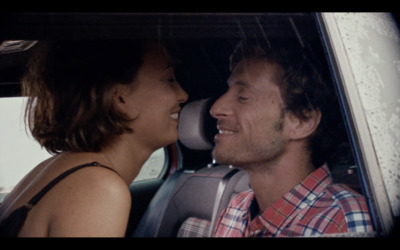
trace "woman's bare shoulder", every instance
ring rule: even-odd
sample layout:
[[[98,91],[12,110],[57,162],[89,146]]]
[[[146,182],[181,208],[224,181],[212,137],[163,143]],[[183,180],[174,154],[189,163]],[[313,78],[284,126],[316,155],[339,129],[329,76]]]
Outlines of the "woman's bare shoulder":
[[[100,167],[89,167],[80,170],[70,176],[56,187],[53,194],[49,197],[54,208],[51,218],[52,229],[57,227],[58,231],[53,231],[54,235],[82,235],[89,236],[94,235],[111,234],[118,232],[122,232],[129,218],[131,203],[131,197],[128,187],[121,177],[112,170]],[[73,232],[67,228],[75,228]]]

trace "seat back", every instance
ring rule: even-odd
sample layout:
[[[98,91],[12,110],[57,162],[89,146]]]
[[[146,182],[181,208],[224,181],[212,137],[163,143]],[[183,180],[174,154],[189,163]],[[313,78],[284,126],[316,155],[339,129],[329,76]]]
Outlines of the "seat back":
[[[182,222],[177,234],[178,237],[208,237],[212,236],[215,230],[216,224],[223,209],[225,209],[233,196],[241,192],[249,189],[249,181],[247,173],[245,171],[229,166],[224,165],[222,166],[218,166],[217,169],[226,171],[226,173],[223,177],[219,177],[218,185],[217,189],[212,191],[214,197],[212,207],[212,211],[208,209],[206,218],[194,215],[188,217],[186,216],[184,221]],[[213,168],[211,172],[216,171]],[[210,200],[206,201],[210,203]]]
[[[151,202],[147,210],[137,228],[133,236],[136,237],[175,237],[185,235],[206,237],[209,233],[209,225],[211,224],[217,191],[221,180],[229,173],[235,170],[235,178],[230,178],[224,190],[221,201],[217,209],[217,215],[226,206],[232,194],[249,188],[246,182],[246,175],[244,171],[238,171],[238,169],[224,165],[211,168],[206,167],[194,172],[190,172],[180,171],[171,176],[160,189]],[[204,232],[191,232],[194,228],[190,229],[186,228],[185,233],[178,233],[183,223],[190,218],[196,218],[200,222],[208,221],[208,225]],[[238,182],[239,178],[244,180]]]
[[[189,170],[181,169],[168,178],[160,188],[149,205],[145,213],[132,236],[135,237],[206,237],[211,235],[214,230],[216,220],[223,209],[226,207],[233,195],[250,188],[247,173],[244,171],[230,166],[224,165],[217,166],[210,164],[197,170]],[[199,150],[212,149],[212,143],[205,124],[209,121],[209,108],[213,99],[209,98],[187,104],[182,110],[180,118],[179,130],[181,143],[192,149]]]

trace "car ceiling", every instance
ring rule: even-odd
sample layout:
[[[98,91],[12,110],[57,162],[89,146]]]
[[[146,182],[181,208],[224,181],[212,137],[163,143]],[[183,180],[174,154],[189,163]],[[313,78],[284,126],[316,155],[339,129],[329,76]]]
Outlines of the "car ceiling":
[[[119,39],[152,38],[173,39],[177,41],[193,41],[208,39],[209,43],[203,50],[213,50],[212,46],[216,41],[226,39],[238,39],[255,36],[270,39],[299,39],[297,40],[309,39],[317,35],[313,13],[120,13],[70,13],[58,12],[52,13],[22,12],[20,13],[0,13],[0,43],[9,40],[58,40],[65,39],[69,40],[80,39]],[[19,94],[19,80],[25,66],[30,50],[14,53],[0,54],[0,96],[11,96]],[[218,60],[218,58],[208,58],[208,60]],[[185,46],[191,46],[190,43],[185,42]],[[226,76],[219,76],[216,78],[223,78]],[[198,88],[199,92],[205,88]]]
[[[244,34],[264,34],[268,37],[285,37],[293,35],[293,21],[299,31],[307,35],[313,21],[310,13],[60,13],[56,13],[2,13],[0,21],[0,39],[29,39],[33,40],[44,39],[120,39],[140,36],[149,37],[183,38],[222,37],[239,37]]]

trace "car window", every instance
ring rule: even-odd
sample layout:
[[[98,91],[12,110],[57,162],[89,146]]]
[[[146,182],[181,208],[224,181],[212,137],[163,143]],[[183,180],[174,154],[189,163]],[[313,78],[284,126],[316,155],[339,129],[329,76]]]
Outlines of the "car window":
[[[152,154],[142,167],[138,175],[134,180],[134,182],[136,181],[140,181],[152,179],[161,177],[162,174],[166,168],[165,164],[166,162],[166,150],[163,148],[161,148],[152,153]]]
[[[24,125],[23,118],[25,98],[17,97],[12,97],[8,98],[0,98],[0,127],[1,131],[0,136],[1,143],[0,144],[0,193],[8,193],[16,185],[18,181],[36,165],[45,159],[51,156],[46,150],[42,149],[38,143],[30,136]]]
[[[8,97],[4,98],[0,98],[0,132],[0,161],[0,203],[6,194],[36,165],[52,155],[40,146],[38,142],[34,140],[29,131],[25,126],[24,119],[24,108],[27,98],[25,97]],[[166,151],[162,148],[152,154],[142,168],[139,174],[134,181],[145,180],[157,178],[163,173],[163,169],[166,161]]]

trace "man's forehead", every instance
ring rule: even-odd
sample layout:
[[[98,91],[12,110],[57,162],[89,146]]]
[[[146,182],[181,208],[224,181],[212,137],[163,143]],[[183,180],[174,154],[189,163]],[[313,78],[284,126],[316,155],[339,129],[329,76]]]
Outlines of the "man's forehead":
[[[245,59],[240,61],[232,71],[227,81],[229,87],[236,85],[245,88],[249,88],[253,86],[255,82],[265,82],[272,83],[275,78],[275,74],[278,69],[276,64],[272,64],[264,60],[258,59],[253,59],[251,60]]]

